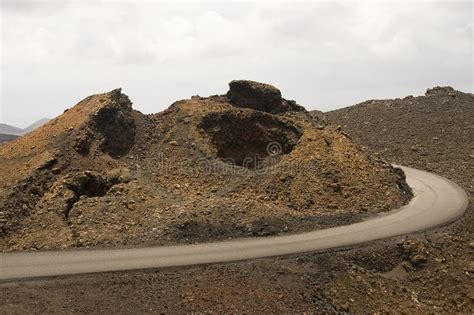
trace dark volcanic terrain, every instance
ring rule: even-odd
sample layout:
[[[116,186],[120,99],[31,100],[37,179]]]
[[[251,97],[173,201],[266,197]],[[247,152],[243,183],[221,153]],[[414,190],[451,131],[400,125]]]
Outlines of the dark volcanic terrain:
[[[441,165],[451,163],[451,169],[453,173],[458,172],[473,176],[474,148],[474,106],[473,95],[460,92],[450,87],[435,87],[427,90],[426,95],[417,97],[409,96],[402,99],[386,100],[370,100],[351,107],[326,113],[327,118],[339,125],[353,137],[356,142],[382,154],[382,156],[392,162],[401,161],[414,167],[430,171],[436,171]]]
[[[379,212],[399,207],[409,200],[411,193],[404,179],[404,174],[368,151],[361,150],[339,129],[313,117],[295,102],[283,99],[279,90],[272,86],[250,81],[231,81],[228,94],[208,97],[195,96],[190,99],[176,102],[162,113],[145,115],[132,109],[130,99],[119,90],[88,97],[56,119],[21,138],[0,147],[0,250],[56,249],[78,247],[188,243],[249,236],[263,236],[303,231],[355,222]]]
[[[453,312],[474,313],[474,292],[473,281],[474,266],[473,209],[474,183],[473,178],[474,96],[447,88],[435,88],[423,96],[392,100],[374,100],[326,114],[329,120],[333,120],[349,133],[355,142],[376,150],[387,160],[404,165],[429,170],[446,177],[463,186],[470,198],[470,206],[465,215],[452,224],[413,235],[374,242],[358,248],[225,264],[76,276],[15,282],[1,284],[0,312],[7,313],[143,313],[222,312],[245,313],[359,312],[389,312],[428,313]]]

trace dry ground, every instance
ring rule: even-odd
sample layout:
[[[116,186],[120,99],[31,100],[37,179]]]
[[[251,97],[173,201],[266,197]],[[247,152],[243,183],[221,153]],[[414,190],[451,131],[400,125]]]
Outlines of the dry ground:
[[[355,107],[328,114],[329,119],[333,119],[352,135],[355,141],[379,151],[386,159],[408,166],[431,170],[456,182],[465,188],[472,203],[464,216],[452,224],[414,235],[375,242],[354,249],[224,264],[165,269],[76,276],[7,283],[1,284],[0,313],[140,313],[215,312],[266,313],[330,311],[371,312],[377,311],[394,312],[474,312],[473,263],[474,244],[473,239],[473,137],[474,98],[472,94],[465,94],[447,89],[431,96],[394,100],[371,101]]]

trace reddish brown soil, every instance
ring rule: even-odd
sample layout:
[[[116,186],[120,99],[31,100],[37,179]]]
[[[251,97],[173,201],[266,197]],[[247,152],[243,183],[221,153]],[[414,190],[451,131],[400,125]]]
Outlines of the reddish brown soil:
[[[355,222],[373,214],[403,205],[411,197],[402,175],[381,159],[358,147],[340,130],[311,117],[300,105],[282,98],[278,89],[268,85],[246,81],[233,81],[228,96],[196,97],[174,103],[164,113],[145,115],[132,110],[130,99],[119,90],[88,97],[59,117],[33,132],[0,147],[0,227],[1,231],[0,250],[55,249],[73,247],[162,244],[210,241],[238,237],[271,235],[296,232]]]

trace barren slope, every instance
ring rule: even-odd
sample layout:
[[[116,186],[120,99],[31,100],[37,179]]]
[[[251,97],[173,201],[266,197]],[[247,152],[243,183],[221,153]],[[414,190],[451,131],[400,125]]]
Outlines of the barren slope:
[[[354,133],[354,140],[363,145],[379,148],[384,157],[400,164],[421,168],[429,167],[436,173],[449,178],[464,187],[470,196],[471,204],[468,212],[454,223],[447,226],[409,236],[374,242],[366,246],[343,251],[341,250],[222,264],[76,276],[1,284],[0,312],[85,313],[95,313],[98,309],[110,313],[127,314],[133,312],[152,313],[212,312],[262,314],[338,312],[365,313],[369,312],[398,313],[474,313],[474,294],[472,279],[474,273],[473,210],[474,177],[472,151],[473,147],[474,103],[472,94],[456,92],[456,99],[446,93],[437,96],[408,98],[411,104],[397,100],[385,100],[375,101],[379,105],[342,109],[333,114],[345,117],[339,123]],[[415,140],[432,134],[440,139],[433,145]],[[425,149],[423,156],[411,148],[414,142]],[[434,124],[423,123],[426,118],[438,121]],[[373,123],[372,128],[365,128],[365,121]],[[455,141],[456,150],[452,150],[451,141]],[[390,126],[384,134],[380,132],[385,127]],[[383,103],[400,104],[391,107]],[[398,140],[414,138],[410,142]],[[467,169],[456,165],[468,165]],[[380,119],[374,122],[371,117]]]
[[[312,229],[357,221],[366,216],[404,204],[410,196],[401,172],[353,144],[349,138],[337,128],[325,126],[322,121],[315,120],[298,104],[281,98],[280,91],[271,86],[249,81],[232,81],[227,95],[204,98],[198,96],[172,104],[166,111],[153,115],[145,115],[132,110],[130,100],[119,90],[88,97],[56,119],[22,138],[0,147],[0,202],[3,227],[0,245],[3,250],[38,248],[42,249],[105,245],[190,242],[246,236],[261,236]]]

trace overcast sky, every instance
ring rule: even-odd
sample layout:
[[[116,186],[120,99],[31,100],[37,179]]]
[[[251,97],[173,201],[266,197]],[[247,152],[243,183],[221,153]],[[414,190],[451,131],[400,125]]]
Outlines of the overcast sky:
[[[136,109],[146,113],[159,112],[176,100],[198,94],[202,96],[225,93],[231,79],[251,79],[272,84],[280,88],[284,97],[295,100],[309,109],[329,110],[376,98],[389,98],[423,94],[427,88],[437,85],[449,85],[466,92],[473,92],[473,10],[471,1],[391,2],[317,2],[293,4],[252,2],[232,3],[162,3],[150,1],[56,1],[1,1],[1,87],[0,122],[23,127],[43,117],[54,117],[87,96],[120,87],[129,95]]]

